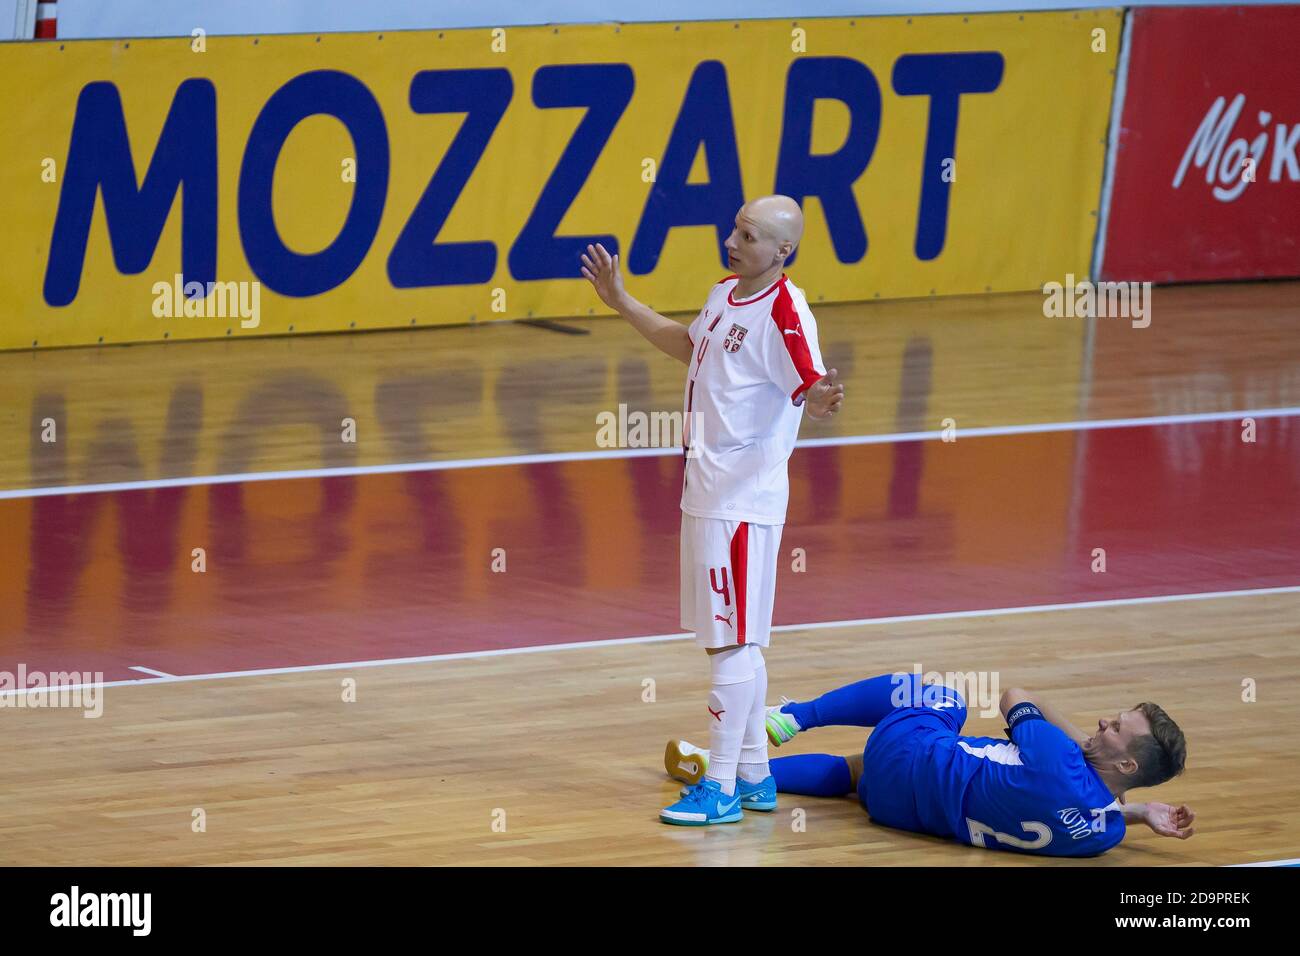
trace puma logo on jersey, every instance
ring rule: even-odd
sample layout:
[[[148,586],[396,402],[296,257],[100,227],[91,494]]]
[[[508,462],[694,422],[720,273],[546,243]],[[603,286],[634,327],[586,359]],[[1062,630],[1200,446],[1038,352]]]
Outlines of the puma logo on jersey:
[[[800,335],[802,332],[798,329],[788,329],[783,331],[785,335]]]
[[[706,705],[706,709],[708,709],[711,715],[717,720],[721,723],[721,715],[725,713],[725,709],[716,711]]]
[[[731,619],[734,614],[734,611],[725,616],[715,614],[715,620],[727,623],[729,627],[735,627],[732,623]]]

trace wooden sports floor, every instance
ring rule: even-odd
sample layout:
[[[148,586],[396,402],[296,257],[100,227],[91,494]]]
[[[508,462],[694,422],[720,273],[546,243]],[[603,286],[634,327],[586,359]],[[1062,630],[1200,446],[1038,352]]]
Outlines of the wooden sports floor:
[[[1045,319],[1039,294],[818,307],[823,353],[847,383],[847,409],[827,426],[805,421],[795,455],[769,667],[770,695],[805,699],[845,682],[893,670],[973,673],[1055,697],[1082,727],[1145,699],[1162,704],[1186,731],[1190,754],[1183,778],[1133,797],[1191,804],[1199,832],[1183,843],[1136,831],[1103,858],[1068,862],[983,850],[875,826],[855,801],[785,796],[778,812],[707,830],[659,825],[656,813],[676,792],[660,761],[670,735],[705,743],[706,662],[676,624],[680,449],[608,450],[597,445],[598,415],[679,409],[683,371],[615,319],[0,354],[0,676],[34,671],[103,674],[102,716],[88,720],[81,709],[22,706],[15,692],[0,690],[8,771],[0,785],[0,864],[383,864],[1105,866],[1265,863],[1300,857],[1300,553],[1300,282],[1157,288],[1147,329],[1120,319]],[[820,729],[775,752],[860,752],[864,730]],[[1002,724],[972,704],[968,732],[998,735]]]

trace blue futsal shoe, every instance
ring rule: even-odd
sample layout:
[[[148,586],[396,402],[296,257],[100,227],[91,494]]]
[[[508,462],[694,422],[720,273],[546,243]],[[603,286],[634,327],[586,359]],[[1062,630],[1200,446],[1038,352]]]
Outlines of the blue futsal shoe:
[[[681,800],[661,810],[660,820],[667,824],[689,826],[702,826],[740,821],[743,817],[740,792],[730,796],[723,794],[719,785],[711,780],[705,779],[691,788]]]
[[[737,777],[737,793],[741,798],[741,805],[744,810],[764,811],[764,812],[777,810],[777,791],[774,776],[769,774],[761,783],[751,784]]]

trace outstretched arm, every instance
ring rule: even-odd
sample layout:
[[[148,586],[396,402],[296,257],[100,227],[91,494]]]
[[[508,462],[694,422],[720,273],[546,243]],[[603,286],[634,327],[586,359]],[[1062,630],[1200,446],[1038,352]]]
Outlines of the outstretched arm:
[[[665,353],[684,363],[689,363],[693,350],[687,327],[676,321],[666,318],[632,297],[624,291],[618,254],[611,256],[602,244],[587,247],[587,253],[581,256],[583,276],[589,280],[603,303],[617,312],[651,343]]]
[[[1000,703],[1001,712],[1005,720],[1009,710],[1018,704],[1027,702],[1037,707],[1047,721],[1057,727],[1080,747],[1088,739],[1087,735],[1073,725],[1063,713],[1038,695],[1032,694],[1017,686],[1007,689],[1002,695]]]

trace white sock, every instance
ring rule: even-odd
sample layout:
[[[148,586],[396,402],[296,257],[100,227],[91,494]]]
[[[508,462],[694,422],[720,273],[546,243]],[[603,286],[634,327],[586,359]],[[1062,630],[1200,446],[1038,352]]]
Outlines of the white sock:
[[[754,677],[751,658],[745,645],[710,655],[712,686],[708,701],[710,728],[710,757],[706,778],[717,783],[725,795],[734,795],[737,769],[747,721],[754,699]]]
[[[766,695],[768,682],[765,661],[758,645],[749,645],[749,651],[754,668],[754,697],[746,725],[737,772],[739,777],[750,784],[759,784],[770,775],[768,759],[768,740],[766,732]]]

